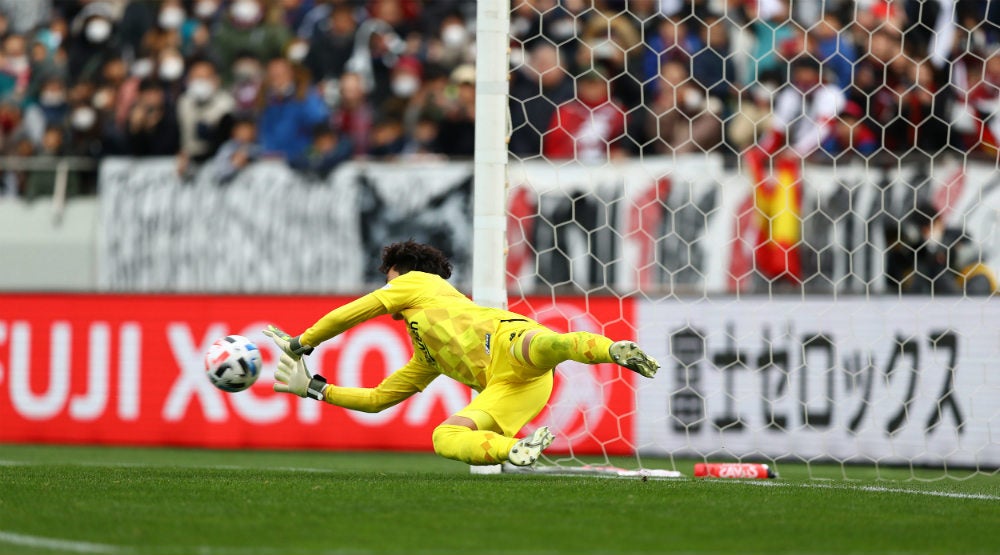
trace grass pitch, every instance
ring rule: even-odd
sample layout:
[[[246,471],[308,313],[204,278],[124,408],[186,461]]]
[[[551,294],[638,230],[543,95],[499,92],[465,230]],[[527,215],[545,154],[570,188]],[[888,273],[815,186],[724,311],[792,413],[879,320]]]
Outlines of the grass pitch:
[[[816,467],[781,465],[782,479],[767,481],[650,480],[510,475],[473,477],[465,466],[427,454],[226,451],[20,446],[0,445],[0,554],[36,553],[253,555],[388,554],[706,554],[710,553],[817,554],[964,554],[1000,552],[1000,481],[994,474],[923,482],[912,470],[858,470],[870,478],[816,480]],[[677,468],[690,475],[690,464],[680,463]]]

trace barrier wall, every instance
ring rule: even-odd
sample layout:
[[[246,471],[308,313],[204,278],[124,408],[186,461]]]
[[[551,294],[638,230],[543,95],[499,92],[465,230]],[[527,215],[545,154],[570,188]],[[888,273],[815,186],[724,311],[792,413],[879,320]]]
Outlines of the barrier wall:
[[[554,452],[733,457],[783,457],[891,464],[1000,466],[1000,375],[995,368],[1000,356],[1000,303],[969,299],[802,300],[718,299],[689,302],[655,302],[596,298],[530,298],[511,307],[557,329],[600,331],[617,339],[634,337],[664,364],[652,382],[611,365],[561,364],[550,406],[536,419],[558,432]],[[33,442],[288,448],[429,450],[432,427],[470,401],[470,390],[444,377],[403,404],[380,414],[357,413],[273,392],[270,370],[248,391],[229,395],[213,388],[204,375],[203,354],[214,339],[233,332],[256,339],[272,369],[276,350],[259,331],[268,321],[298,331],[348,298],[252,296],[0,295],[0,442]],[[402,324],[385,317],[369,321],[324,345],[309,358],[311,368],[342,386],[372,386],[408,359],[412,349]]]
[[[459,162],[407,163],[347,163],[324,181],[308,182],[281,164],[258,163],[224,186],[204,174],[189,182],[180,182],[173,161],[112,159],[101,164],[101,220],[98,261],[100,290],[123,292],[355,292],[361,283],[376,285],[382,278],[376,271],[380,249],[388,242],[409,239],[434,243],[451,255],[456,267],[455,283],[467,283],[470,275],[472,164]],[[716,294],[748,289],[766,218],[749,177],[713,154],[623,161],[595,167],[574,163],[511,163],[508,228],[510,286],[547,295],[551,284],[572,282],[583,290],[694,292]],[[982,251],[984,263],[1000,268],[1000,234],[996,233],[1000,202],[1000,177],[992,164],[944,159],[929,164],[877,167],[857,163],[828,166],[807,164],[789,178],[802,190],[801,206],[782,208],[767,200],[770,212],[796,213],[791,229],[809,289],[822,292],[867,293],[884,291],[885,231],[914,210],[917,198],[933,201],[947,224],[960,227]]]

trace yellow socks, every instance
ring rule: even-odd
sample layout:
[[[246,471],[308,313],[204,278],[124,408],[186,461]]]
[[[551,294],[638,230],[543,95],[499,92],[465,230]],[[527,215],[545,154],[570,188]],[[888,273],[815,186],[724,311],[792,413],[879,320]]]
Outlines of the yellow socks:
[[[509,438],[492,431],[472,430],[466,427],[447,424],[443,424],[434,429],[433,436],[433,443],[436,453],[447,458],[464,462],[473,465],[485,465],[498,464],[507,459],[509,452],[516,442],[517,438]]]

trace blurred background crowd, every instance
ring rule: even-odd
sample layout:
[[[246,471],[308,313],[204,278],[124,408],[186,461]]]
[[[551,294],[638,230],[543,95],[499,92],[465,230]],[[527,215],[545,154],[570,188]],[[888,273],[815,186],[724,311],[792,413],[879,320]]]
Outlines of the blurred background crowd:
[[[178,173],[186,177],[208,164],[221,182],[255,159],[276,158],[309,175],[324,176],[346,159],[406,157],[472,157],[475,111],[475,2],[471,0],[0,0],[0,157],[69,156],[97,159],[107,156],[175,156]],[[598,163],[612,158],[711,151],[737,156],[755,149],[825,159],[954,151],[964,155],[994,157],[1000,140],[1000,54],[1000,2],[973,0],[952,0],[824,0],[791,3],[781,0],[511,0],[511,155],[519,158],[571,158]],[[31,197],[51,192],[51,174],[0,168],[0,194]],[[70,192],[92,192],[94,183],[82,174],[70,182]]]

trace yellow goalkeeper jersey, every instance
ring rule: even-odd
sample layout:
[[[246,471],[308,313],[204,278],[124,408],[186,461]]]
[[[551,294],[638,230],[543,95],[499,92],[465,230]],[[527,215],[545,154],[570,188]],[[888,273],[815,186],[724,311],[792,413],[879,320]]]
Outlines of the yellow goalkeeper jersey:
[[[407,375],[406,381],[416,384],[420,390],[438,374],[443,374],[478,391],[486,387],[488,381],[487,370],[491,361],[490,348],[498,323],[505,320],[535,323],[519,314],[504,310],[479,306],[461,293],[440,276],[418,271],[410,271],[394,279],[381,288],[330,313],[303,334],[302,338],[306,344],[314,346],[358,323],[381,314],[400,314],[405,321],[414,349],[413,358],[404,371]],[[381,306],[374,306],[373,299]]]

